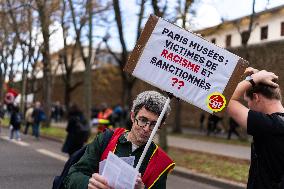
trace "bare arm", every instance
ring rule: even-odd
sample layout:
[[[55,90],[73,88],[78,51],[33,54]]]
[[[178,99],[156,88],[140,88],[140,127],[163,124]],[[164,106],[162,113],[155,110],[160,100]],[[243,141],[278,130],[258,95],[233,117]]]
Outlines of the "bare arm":
[[[245,93],[245,91],[251,87],[251,84],[247,81],[243,81],[239,83],[232,97],[229,102],[227,109],[228,113],[241,127],[246,128],[247,128],[247,118],[249,109],[242,104],[241,103],[240,101],[243,96]]]

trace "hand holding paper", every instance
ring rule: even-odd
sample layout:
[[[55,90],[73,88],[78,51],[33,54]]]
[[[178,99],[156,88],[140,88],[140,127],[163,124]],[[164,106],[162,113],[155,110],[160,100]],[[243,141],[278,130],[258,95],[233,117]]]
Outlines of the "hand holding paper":
[[[145,187],[144,183],[142,181],[141,174],[140,172],[136,180],[135,189],[144,189]]]
[[[96,174],[95,172],[89,180],[88,189],[111,189],[111,188],[108,184],[105,178],[97,173]]]
[[[106,160],[105,165],[102,172],[102,177],[106,179],[109,186],[114,188],[117,189],[134,189],[136,182],[137,177],[138,175],[138,171],[137,171],[131,166],[111,152],[110,152]],[[140,183],[139,178],[138,181],[139,186],[141,185],[142,179]]]

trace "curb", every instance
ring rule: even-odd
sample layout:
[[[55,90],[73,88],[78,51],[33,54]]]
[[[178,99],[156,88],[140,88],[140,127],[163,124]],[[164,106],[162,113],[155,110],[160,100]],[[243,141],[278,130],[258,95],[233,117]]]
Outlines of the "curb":
[[[199,173],[194,172],[188,169],[182,167],[176,166],[173,171],[172,174],[182,177],[197,181],[201,183],[205,183],[214,186],[224,189],[245,189],[246,187],[246,185],[245,184],[227,180],[214,177],[205,174]]]

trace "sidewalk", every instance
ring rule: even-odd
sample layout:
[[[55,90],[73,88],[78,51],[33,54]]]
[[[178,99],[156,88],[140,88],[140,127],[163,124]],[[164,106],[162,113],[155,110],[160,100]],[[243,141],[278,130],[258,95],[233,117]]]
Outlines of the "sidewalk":
[[[209,142],[193,139],[184,138],[171,136],[168,136],[168,142],[169,146],[177,147],[179,148],[197,151],[209,153],[219,155],[231,157],[245,160],[249,160],[250,158],[250,147],[240,146],[239,145],[225,144],[219,143]]]

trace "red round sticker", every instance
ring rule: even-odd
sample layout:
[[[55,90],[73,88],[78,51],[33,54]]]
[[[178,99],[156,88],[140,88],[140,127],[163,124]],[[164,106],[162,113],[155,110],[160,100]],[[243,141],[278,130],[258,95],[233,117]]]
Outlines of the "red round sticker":
[[[221,94],[215,93],[211,95],[210,95],[208,99],[208,107],[213,111],[218,112],[216,111],[221,111],[225,106],[226,102],[225,97]]]

